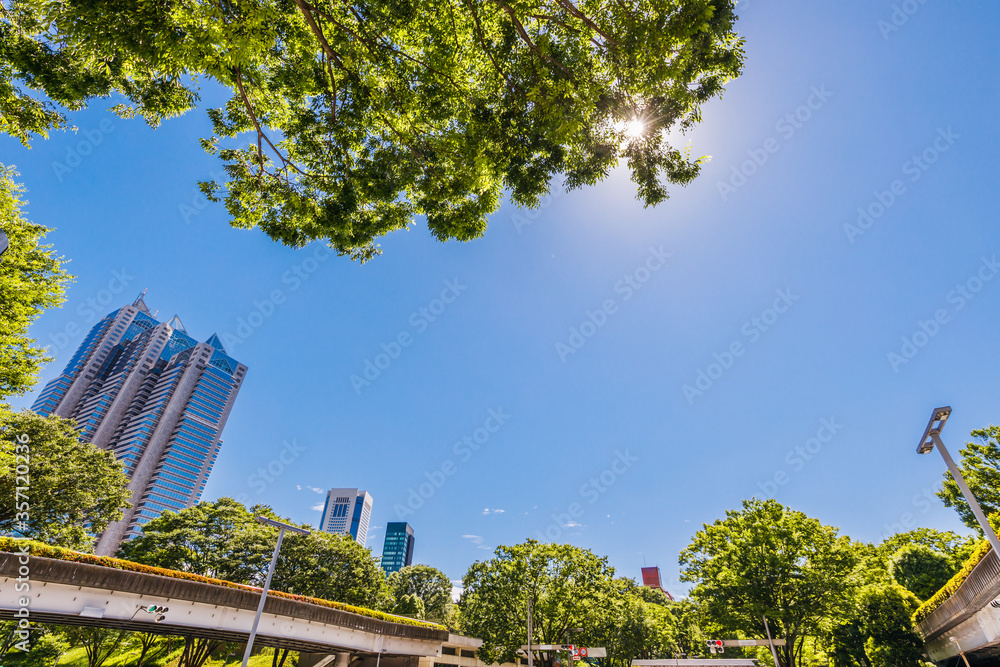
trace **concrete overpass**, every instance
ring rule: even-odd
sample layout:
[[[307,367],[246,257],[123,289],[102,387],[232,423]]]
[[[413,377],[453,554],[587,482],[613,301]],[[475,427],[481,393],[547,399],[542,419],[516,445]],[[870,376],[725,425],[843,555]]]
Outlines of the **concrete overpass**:
[[[96,626],[170,635],[181,635],[246,643],[261,595],[254,590],[82,563],[31,556],[28,561],[30,591],[17,591],[19,555],[0,551],[0,619],[16,619],[22,597],[29,597],[29,620],[45,623]],[[336,659],[336,667],[346,667],[352,658],[381,655],[383,664],[417,667],[420,658],[438,658],[450,633],[432,626],[388,621],[317,604],[268,595],[254,645],[291,649],[305,654],[303,664],[323,665]],[[150,604],[169,607],[162,622],[155,623],[152,616],[136,609]]]
[[[928,655],[939,666],[954,665],[959,655],[959,646],[964,650],[971,665],[1000,665],[1000,608],[992,606],[992,602],[1000,597],[1000,561],[992,549],[980,562],[958,590],[917,626],[924,639]],[[953,636],[957,641],[950,641]]]

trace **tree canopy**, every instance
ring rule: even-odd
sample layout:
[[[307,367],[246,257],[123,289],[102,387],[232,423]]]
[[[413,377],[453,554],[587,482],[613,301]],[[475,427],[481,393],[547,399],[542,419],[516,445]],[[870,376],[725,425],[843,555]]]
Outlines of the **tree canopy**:
[[[634,659],[652,659],[669,657],[677,649],[678,639],[677,622],[668,607],[663,596],[664,603],[655,598],[656,602],[649,602],[643,591],[652,590],[638,585],[631,579],[621,577],[613,580],[610,592],[601,602],[603,612],[593,633],[592,641],[596,645],[606,647],[610,664],[628,667]]]
[[[177,512],[167,511],[143,525],[143,532],[136,538],[122,544],[119,551],[120,557],[137,562],[241,583],[254,583],[262,580],[268,566],[273,545],[267,546],[268,530],[254,519],[255,515],[268,512],[260,505],[249,510],[233,499],[221,498],[215,501],[203,502]]]
[[[894,580],[922,601],[927,600],[946,584],[958,570],[948,556],[925,545],[907,545],[894,554],[890,562],[890,573]]]
[[[682,553],[683,575],[696,583],[690,597],[669,607],[677,619],[678,643],[687,654],[703,651],[703,638],[733,637],[764,639],[761,617],[766,614],[772,635],[786,639],[789,645],[778,651],[784,667],[824,664],[828,660],[831,667],[919,667],[922,647],[912,616],[920,600],[900,583],[925,593],[939,583],[945,569],[963,561],[971,540],[952,533],[923,528],[895,535],[876,545],[839,538],[836,530],[772,501],[749,500],[721,520],[699,532],[688,549]],[[756,657],[767,664],[771,659],[767,649],[755,649]]]
[[[0,227],[9,239],[9,248],[0,260],[0,400],[12,395],[20,395],[29,390],[36,382],[40,366],[50,360],[45,353],[27,333],[30,326],[41,314],[43,310],[63,303],[66,284],[71,279],[62,267],[63,260],[55,255],[51,246],[40,244],[49,229],[29,222],[23,215],[22,187],[15,181],[16,172],[11,168],[0,164]],[[0,128],[3,128],[4,110],[0,105]]]
[[[977,441],[968,442],[962,450],[959,468],[969,487],[987,516],[1000,512],[1000,427],[991,425],[983,429],[972,430],[971,434]],[[950,472],[945,472],[942,489],[937,494],[944,502],[946,506],[953,507],[968,527],[981,534],[981,528]]]
[[[286,533],[276,566],[272,585],[277,589],[379,610],[388,610],[393,606],[392,594],[386,583],[384,574],[371,552],[349,535],[332,534],[321,531],[313,531],[308,536],[292,535]],[[267,531],[269,543],[272,549],[278,531],[272,528]]]
[[[663,658],[674,638],[673,619],[664,607],[647,603],[634,593],[635,583],[614,578],[614,572],[605,558],[571,545],[543,544],[532,539],[521,544],[497,547],[493,559],[474,563],[463,580],[464,591],[459,603],[463,632],[484,639],[478,654],[485,663],[513,662],[517,650],[526,640],[527,607],[530,599],[533,619],[533,643],[564,644],[568,629],[583,628],[582,632],[572,634],[572,642],[608,648],[608,658],[613,664],[627,665],[645,652]],[[558,656],[538,653],[536,657],[537,664],[551,665]]]
[[[406,616],[410,616],[419,619],[426,619],[425,606],[423,600],[415,594],[408,593],[396,598],[396,603],[393,609],[393,613]]]
[[[742,73],[742,41],[734,34],[734,0],[641,0],[624,4],[610,0],[358,0],[345,4],[321,0],[169,1],[139,4],[12,0],[0,19],[0,128],[24,141],[66,125],[65,111],[81,108],[94,98],[117,95],[120,116],[142,115],[153,125],[196,106],[199,81],[210,80],[228,88],[233,97],[209,114],[215,131],[201,143],[224,162],[225,178],[201,184],[208,197],[224,201],[235,227],[258,227],[275,240],[295,247],[321,238],[341,253],[363,261],[380,252],[376,239],[423,216],[436,239],[468,240],[481,236],[504,191],[519,206],[537,207],[554,177],[563,177],[569,189],[597,183],[624,159],[643,203],[654,206],[668,197],[666,183],[687,184],[699,173],[700,164],[667,133],[689,129],[701,121],[701,104],[721,94],[725,83]]]
[[[860,587],[840,615],[843,620],[832,627],[830,657],[832,667],[920,667],[924,664],[922,660],[922,641],[913,628],[912,614],[920,604],[914,595],[899,585],[892,583],[881,583]]]
[[[129,505],[128,479],[113,454],[80,441],[72,421],[53,416],[43,417],[28,410],[15,412],[0,403],[0,494],[11,500],[0,504],[0,533],[11,533],[79,551],[91,550],[95,537],[112,521],[120,520]],[[20,514],[19,503],[29,502],[26,522]],[[29,495],[17,494],[18,487],[27,487]],[[26,474],[18,475],[18,464]]]
[[[877,547],[879,554],[885,558],[887,568],[891,557],[904,547],[910,545],[922,545],[947,556],[956,571],[964,564],[976,547],[977,541],[974,535],[960,535],[951,531],[942,531],[935,529],[922,527],[902,533],[898,533],[887,538]]]
[[[123,558],[146,564],[199,574],[251,585],[262,585],[276,543],[277,529],[257,522],[255,517],[261,515],[287,522],[266,506],[245,507],[231,498],[221,498],[175,512],[168,511],[145,524],[140,536],[122,545],[120,553]],[[382,572],[369,550],[358,544],[353,538],[316,531],[307,536],[285,534],[272,582],[273,589],[376,609],[385,609],[391,605],[391,596]]]
[[[848,577],[857,559],[849,538],[837,536],[837,530],[775,501],[744,500],[742,509],[727,511],[726,518],[704,526],[681,554],[682,580],[696,583],[690,595],[700,602],[708,619],[721,630],[737,631],[750,638],[765,638],[764,616],[773,635],[786,638],[787,645],[778,650],[785,667],[794,665],[806,635],[820,635],[822,622],[848,599],[849,587]]]
[[[408,595],[413,595],[421,601],[425,619],[441,623],[447,621],[448,607],[451,602],[452,585],[450,580],[443,572],[431,566],[418,564],[404,567],[388,576],[387,581],[393,595],[398,602]]]

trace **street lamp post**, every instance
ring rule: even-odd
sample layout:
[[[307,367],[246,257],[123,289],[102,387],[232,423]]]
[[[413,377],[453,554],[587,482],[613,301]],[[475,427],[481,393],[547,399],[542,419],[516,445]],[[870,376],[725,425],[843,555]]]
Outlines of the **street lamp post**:
[[[770,648],[773,658],[776,667],[780,665],[779,659],[769,629],[766,614],[762,616]]]
[[[529,590],[527,600],[527,651],[527,661],[528,667],[534,667],[533,662],[532,640],[533,632],[531,597],[533,592]]]
[[[970,667],[967,659],[956,637],[950,637],[950,641],[955,643],[966,666],[966,667]]]
[[[261,597],[243,657],[242,667],[246,667],[251,653],[259,622],[264,606],[285,531],[288,530],[296,534],[307,535],[311,532],[298,527],[257,515],[256,520],[261,523],[274,526],[279,528],[279,534],[262,592]]]
[[[927,454],[936,446],[981,527],[990,543],[995,554],[1000,558],[1000,541],[990,525],[987,518],[941,439],[940,434],[952,411],[951,407],[946,406],[934,409],[917,450],[917,454]]]

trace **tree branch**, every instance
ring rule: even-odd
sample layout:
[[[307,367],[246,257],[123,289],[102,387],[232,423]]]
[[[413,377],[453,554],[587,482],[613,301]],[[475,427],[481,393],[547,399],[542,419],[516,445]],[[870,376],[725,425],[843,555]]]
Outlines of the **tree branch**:
[[[556,0],[559,4],[602,37],[605,41],[617,48],[618,46],[617,42],[601,30],[599,26],[582,12],[569,0]]]
[[[261,144],[261,138],[268,144],[285,166],[293,168],[303,176],[308,175],[296,166],[292,161],[288,159],[280,152],[263,131],[261,126],[254,112],[250,101],[243,86],[242,79],[239,68],[234,68],[234,77],[241,97],[247,111],[256,129],[258,136],[258,155],[261,172],[264,172],[263,155]]]
[[[354,80],[370,95],[371,91],[361,80],[359,76],[345,67],[338,54],[332,49],[321,28],[312,15],[308,4],[303,0],[294,0],[304,16],[310,28],[319,41],[322,47],[332,62]],[[407,147],[416,158],[421,159],[425,157],[422,153],[413,147],[411,143],[380,113],[380,117],[385,123]]]
[[[557,61],[543,53],[535,43],[531,39],[511,7],[501,0],[494,0],[507,13],[513,24],[521,40],[526,43],[535,55],[541,59],[545,60],[561,69],[567,77],[572,78],[572,71]]]
[[[524,96],[524,93],[512,82],[501,68],[493,57],[492,53],[486,44],[478,14],[469,0],[465,1],[475,22],[477,34],[481,45],[484,51],[498,73],[504,78],[505,82],[515,90],[519,94]]]

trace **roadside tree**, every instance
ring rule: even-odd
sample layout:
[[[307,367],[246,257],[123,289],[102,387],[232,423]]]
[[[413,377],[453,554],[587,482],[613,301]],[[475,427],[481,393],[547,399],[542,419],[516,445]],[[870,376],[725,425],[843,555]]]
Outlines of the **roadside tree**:
[[[850,540],[837,535],[837,530],[775,501],[751,499],[743,502],[743,509],[727,511],[726,518],[704,526],[681,554],[682,580],[696,583],[691,594],[699,603],[709,621],[720,629],[755,638],[765,638],[764,617],[773,636],[784,638],[788,644],[778,650],[783,667],[802,664],[804,643],[807,636],[821,635],[823,621],[833,615],[850,597],[848,577],[857,559]]]

